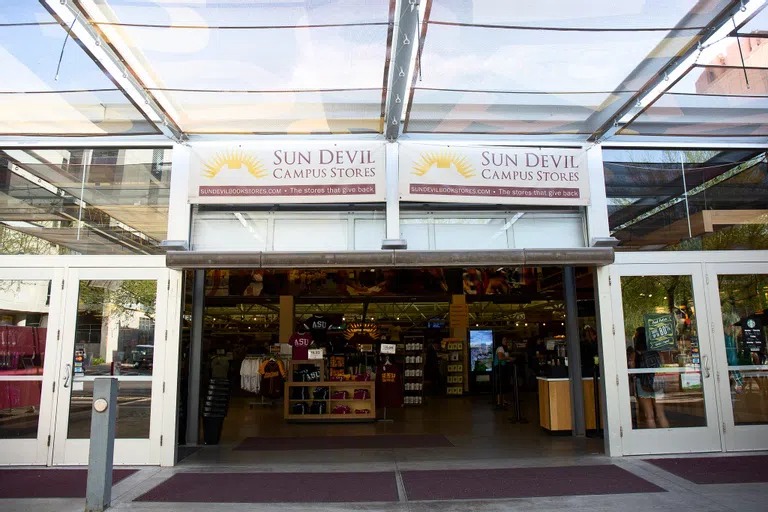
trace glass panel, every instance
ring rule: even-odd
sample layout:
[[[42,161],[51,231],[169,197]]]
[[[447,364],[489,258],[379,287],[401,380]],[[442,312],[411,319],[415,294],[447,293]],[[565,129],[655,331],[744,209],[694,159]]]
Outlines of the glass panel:
[[[139,381],[130,381],[120,380],[118,390],[116,420],[116,439],[144,439],[149,438],[150,426],[151,399],[151,380]],[[71,396],[68,431],[68,439],[89,439],[90,435],[93,397],[93,381],[82,381],[82,388],[78,386],[74,387]]]
[[[630,28],[693,27],[705,24],[722,8],[723,1],[702,3],[697,0],[677,0],[673,2],[615,2],[588,0],[546,0],[533,3],[511,3],[507,0],[433,0],[430,21],[447,21],[480,24],[513,25],[531,27],[543,26],[565,28],[581,27],[626,29]]]
[[[104,14],[113,13],[122,23],[139,24],[143,23],[206,26],[290,26],[310,24],[366,23],[388,22],[388,12],[390,0],[345,0],[256,2],[250,1],[214,0],[187,2],[179,2],[175,0],[109,0],[95,5]]]
[[[349,220],[345,218],[339,219],[327,218],[329,219],[276,219],[274,223],[274,251],[348,251],[348,226]]]
[[[93,376],[117,376],[120,381],[118,404],[118,438],[148,437],[149,427],[149,414],[155,343],[155,321],[157,280],[88,280],[80,283],[74,350],[72,361],[72,390],[69,419],[68,438],[87,438],[90,434],[90,409],[93,387]]]
[[[409,132],[492,133],[590,133],[585,124],[591,115],[628,100],[632,93],[556,93],[486,92],[451,90],[437,90],[416,88],[406,127]]]
[[[718,280],[724,332],[724,341],[727,358],[731,401],[735,425],[768,424],[768,356],[766,350],[766,328],[768,328],[768,319],[766,308],[768,304],[768,275],[719,275]]]
[[[622,276],[621,281],[627,361],[629,377],[629,397],[632,413],[632,425],[634,429],[699,427],[707,425],[706,410],[702,376],[702,356],[699,342],[691,276]]]
[[[209,91],[163,92],[164,97],[171,102],[178,113],[177,120],[186,132],[225,133],[249,133],[253,132],[270,133],[371,133],[380,131],[382,120],[382,92],[380,87],[366,90],[355,90],[312,92],[213,92]]]
[[[388,26],[345,26],[335,27],[293,29],[225,30],[208,29],[120,27],[121,36],[129,46],[128,51],[143,57],[156,78],[147,84],[152,88],[220,90],[290,90],[348,88],[382,88]]]
[[[37,438],[38,428],[49,309],[50,303],[50,281],[4,280],[0,282],[0,438]]]
[[[765,152],[757,150],[685,150],[605,149],[604,154],[606,189],[609,206],[609,225],[613,235],[623,242],[618,250],[723,250],[768,249],[768,168]]]
[[[508,249],[507,232],[504,228],[506,224],[505,219],[490,219],[443,218],[434,220],[435,228],[435,249],[442,250],[451,250]]]
[[[3,78],[0,94],[0,134],[13,135],[124,135],[160,133],[153,123],[146,118],[76,42],[68,41],[59,67],[59,52],[50,50],[63,48],[67,32],[38,2],[24,2],[24,5],[0,6],[0,27],[0,68]],[[6,25],[9,23],[32,23],[23,25]]]
[[[384,220],[376,220],[354,219],[354,250],[381,250],[382,241],[386,238],[386,224]]]
[[[0,254],[160,254],[159,243],[166,238],[172,150],[164,148],[122,149],[118,148],[91,149],[0,149]]]
[[[763,32],[768,29],[768,8],[764,7],[745,24],[739,28],[738,32],[747,34],[755,32]]]
[[[201,251],[207,250],[230,251],[238,250],[245,251],[264,251],[269,250],[267,243],[269,222],[267,218],[247,211],[238,212],[226,211],[204,211],[196,210],[193,216],[192,235],[192,248]]]

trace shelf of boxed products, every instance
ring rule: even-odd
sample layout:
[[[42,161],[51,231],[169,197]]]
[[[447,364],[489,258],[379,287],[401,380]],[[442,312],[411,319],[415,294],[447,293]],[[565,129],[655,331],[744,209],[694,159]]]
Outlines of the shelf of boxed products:
[[[448,338],[443,340],[444,345],[448,354],[447,378],[446,380],[447,384],[446,391],[448,395],[455,396],[463,395],[464,391],[464,366],[463,362],[464,344],[462,340],[454,338]]]
[[[336,422],[363,421],[375,420],[376,411],[375,406],[375,381],[325,381],[321,382],[295,382],[286,384],[284,419],[292,421],[332,421]],[[306,394],[307,398],[293,398],[296,389],[307,388]],[[313,408],[312,403],[324,404],[324,408],[318,405]],[[296,407],[303,404],[305,407]]]
[[[424,352],[424,338],[421,336],[414,336],[406,339],[405,349],[405,368],[403,376],[404,386],[404,405],[423,405],[425,355]]]

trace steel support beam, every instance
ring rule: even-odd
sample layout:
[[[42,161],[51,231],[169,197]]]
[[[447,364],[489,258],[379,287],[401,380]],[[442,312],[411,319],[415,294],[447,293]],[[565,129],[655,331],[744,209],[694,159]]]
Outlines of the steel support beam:
[[[194,274],[192,304],[192,319],[188,361],[188,391],[187,395],[186,440],[186,445],[197,445],[199,441],[199,423],[200,389],[202,365],[202,342],[204,323],[205,270],[196,270]]]
[[[71,36],[76,38],[82,43],[82,47],[132,102],[136,108],[165,135],[176,142],[183,142],[186,138],[180,127],[166,114],[164,109],[158,104],[154,97],[140,82],[119,56],[102,37],[98,30],[90,23],[88,13],[82,11],[73,0],[42,0],[43,5],[58,19],[64,30],[69,30],[71,25]]]
[[[584,405],[583,385],[581,367],[580,340],[579,331],[575,271],[573,266],[566,266],[563,271],[564,283],[564,298],[566,309],[566,333],[571,402],[572,422],[572,435],[578,437],[584,437],[586,433]]]
[[[672,59],[656,73],[655,78],[636,94],[622,107],[608,119],[595,119],[596,128],[588,140],[600,142],[612,137],[644,111],[681,78],[691,67],[701,49],[719,40],[728,35],[730,31],[728,27],[735,21],[737,26],[747,20],[757,8],[764,4],[766,0],[753,0],[743,3],[739,0],[734,0],[705,28],[699,34],[699,44],[691,46],[687,51]],[[745,11],[741,10],[744,5],[748,6]]]
[[[384,132],[387,139],[393,141],[397,139],[400,133],[402,117],[407,98],[409,72],[413,66],[413,62],[418,46],[418,39],[417,34],[419,15],[419,0],[398,0],[395,17],[395,29],[393,42],[394,54],[390,74],[390,85],[388,89],[388,96],[386,102],[386,112]]]
[[[317,252],[292,253],[274,252],[235,252],[229,253],[194,251],[171,251],[166,254],[166,265],[173,269],[257,268],[388,268],[491,266],[564,266],[568,265],[587,266],[602,266],[612,264],[615,256],[613,247],[592,247],[588,248],[554,249],[520,249],[465,251],[404,251],[392,250],[325,253]]]

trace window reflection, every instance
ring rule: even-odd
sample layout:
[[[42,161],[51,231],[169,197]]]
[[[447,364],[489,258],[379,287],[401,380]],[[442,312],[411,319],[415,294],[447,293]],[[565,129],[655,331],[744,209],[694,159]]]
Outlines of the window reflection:
[[[627,364],[630,384],[629,397],[632,413],[632,424],[634,429],[707,426],[704,396],[702,368],[703,359],[698,337],[691,280],[691,276],[626,276],[621,279],[625,329]]]
[[[158,244],[166,238],[172,150],[163,148],[122,149],[114,148],[93,149],[0,149],[0,254],[159,254]]]
[[[728,374],[735,425],[764,424],[768,423],[768,356],[766,352],[766,327],[768,323],[765,310],[768,305],[768,275],[720,275],[718,279],[721,305],[725,348],[728,366]]]
[[[6,280],[0,282],[0,438],[37,438],[41,399],[43,367],[45,355],[50,295],[50,281],[34,281]]]

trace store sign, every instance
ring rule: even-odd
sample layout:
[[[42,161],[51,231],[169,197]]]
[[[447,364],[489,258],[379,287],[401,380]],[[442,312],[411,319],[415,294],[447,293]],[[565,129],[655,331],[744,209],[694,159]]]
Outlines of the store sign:
[[[396,344],[381,344],[380,349],[380,353],[385,354],[395,354],[396,352]]]
[[[762,352],[764,343],[765,342],[762,327],[762,323],[760,317],[750,317],[742,321],[742,329],[744,340],[746,347],[749,352]]]
[[[310,360],[314,360],[323,359],[324,355],[324,353],[323,349],[309,349],[308,352],[308,359]]]
[[[192,146],[190,158],[190,187],[189,202],[194,203],[223,203],[227,204],[373,202],[383,202],[385,198],[385,151],[383,142],[335,144],[325,143],[285,144],[277,142],[269,145],[259,144],[201,144]]]
[[[468,304],[453,304],[449,306],[449,327],[455,329],[464,329],[468,328],[469,319],[468,314]]]
[[[673,315],[669,314],[645,314],[644,319],[647,345],[649,350],[663,351],[677,348],[675,333],[675,323]]]
[[[586,152],[582,149],[563,149],[477,146],[445,146],[415,143],[400,143],[399,169],[400,197],[405,201],[534,205],[587,205],[589,201],[589,191]]]

